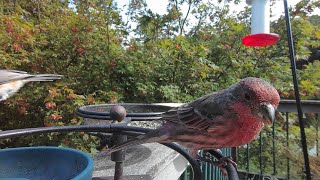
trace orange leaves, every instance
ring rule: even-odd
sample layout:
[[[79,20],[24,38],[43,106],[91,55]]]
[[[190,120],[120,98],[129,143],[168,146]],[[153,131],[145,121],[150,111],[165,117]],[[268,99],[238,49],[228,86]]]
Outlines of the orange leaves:
[[[27,108],[31,105],[26,101],[28,100],[22,99],[18,99],[20,100],[16,100],[15,104],[18,106],[18,110],[17,111],[20,115],[24,115],[27,114]]]
[[[8,18],[5,18],[3,21],[3,23],[7,26],[12,26],[13,24],[12,20]]]
[[[31,39],[33,37],[31,33],[28,31],[26,31],[25,34],[26,39]]]
[[[18,34],[14,36],[14,39],[17,41],[21,41],[22,40],[22,36]]]
[[[77,48],[76,49],[76,53],[79,55],[83,55],[84,54],[86,50],[84,48],[80,47],[79,47]]]
[[[73,93],[69,93],[66,98],[69,100],[73,100],[76,99],[77,95]]]
[[[89,26],[85,28],[85,31],[88,32],[92,32],[93,30],[93,28]]]
[[[14,31],[13,27],[13,23],[11,19],[6,19],[8,18],[4,19],[3,23],[4,23],[6,27],[6,31],[8,34],[12,34]]]
[[[7,26],[6,31],[8,34],[12,34],[13,32],[13,28],[12,27],[8,27]]]
[[[110,65],[109,65],[111,69],[115,69],[113,68],[117,67],[118,63],[116,61],[112,60],[110,63]]]
[[[26,102],[28,101],[24,99],[19,99],[21,100],[16,100],[16,105],[23,107],[25,107],[25,108],[30,106],[30,103]]]
[[[113,96],[111,97],[110,98],[109,103],[117,103],[118,102],[118,98],[114,96]]]
[[[78,31],[80,30],[76,27],[72,27],[71,30],[71,32],[76,33],[80,32]]]
[[[86,99],[89,105],[90,104],[94,104],[95,103],[95,99],[91,96],[88,96]]]
[[[77,38],[73,38],[72,41],[74,45],[79,45],[80,44],[80,40],[77,36]]]
[[[58,94],[56,90],[57,89],[53,89],[49,90],[49,97],[53,98],[57,96]]]
[[[77,36],[72,39],[73,46],[74,44],[74,49],[75,53],[81,56],[85,54],[86,50],[81,43],[81,41],[79,37]],[[78,31],[80,30],[76,27],[72,27],[71,30],[71,32],[76,33],[80,32]]]
[[[56,114],[51,114],[50,117],[52,120],[57,121],[60,119],[62,119],[62,116],[60,114],[54,113]]]
[[[56,103],[52,102],[47,102],[46,101],[45,106],[47,109],[51,109],[56,107]]]
[[[45,115],[44,122],[46,126],[55,126],[74,125],[78,125],[82,123],[81,119],[76,116],[73,112],[79,107],[88,104],[92,104],[96,103],[94,95],[90,95],[84,96],[85,95],[80,95],[74,92],[74,89],[70,88],[68,84],[62,83],[57,83],[55,87],[51,87],[49,91],[48,95],[45,99],[43,105],[43,111],[45,111]]]
[[[32,33],[32,28],[30,24],[29,24],[17,17],[14,16],[10,18],[6,17],[2,17],[2,18],[4,33],[2,37],[6,37],[4,39],[2,38],[4,40],[1,45],[4,47],[7,53],[17,53],[21,54],[20,59],[27,59],[26,56],[27,56],[29,52],[25,51],[29,48],[34,41],[34,39]],[[18,59],[20,58],[16,58],[14,59]]]
[[[22,115],[26,114],[27,112],[26,108],[24,107],[22,107],[18,109],[18,113]]]
[[[17,44],[13,44],[13,48],[15,52],[17,52],[21,50],[22,49],[21,45]]]
[[[49,90],[49,94],[44,105],[48,112],[46,113],[45,124],[46,126],[59,125],[64,125],[64,123],[58,120],[61,120],[63,116],[59,110],[59,105],[57,105],[58,99],[60,99],[62,95],[57,88],[53,87]]]

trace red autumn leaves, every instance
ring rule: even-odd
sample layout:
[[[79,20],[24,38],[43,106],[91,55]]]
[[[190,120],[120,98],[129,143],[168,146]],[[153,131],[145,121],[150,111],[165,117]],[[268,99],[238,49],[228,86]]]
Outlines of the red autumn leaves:
[[[74,26],[73,28],[72,26],[70,30],[75,36],[72,40],[74,46],[75,52],[77,55],[81,56],[85,54],[86,50],[81,43],[80,39],[78,38],[80,37],[76,37],[78,33],[81,33],[81,30],[77,27]],[[83,31],[87,33],[92,32],[92,27],[85,27]]]
[[[47,102],[46,101],[45,106],[47,109],[51,109],[56,107],[56,103],[52,102]]]
[[[57,121],[61,119],[62,119],[62,117],[59,113],[55,112],[51,114],[50,117],[51,120]],[[45,103],[45,107],[50,110],[54,110],[52,109],[56,108],[56,103],[51,101],[49,101]],[[58,92],[54,90],[49,90],[49,97],[53,98],[57,96],[58,94]]]
[[[59,114],[55,112],[56,113],[51,114],[50,117],[51,120],[57,121],[63,118],[62,117],[60,114]],[[46,108],[49,109],[54,109],[56,107],[56,103],[52,102],[46,102],[45,105]]]
[[[31,105],[25,100],[24,100],[20,99],[22,100],[17,100],[16,103],[17,106],[19,107],[17,111],[18,111],[19,114],[23,115],[27,114],[27,108]]]
[[[6,32],[11,39],[11,43],[7,45],[7,48],[16,53],[20,52],[28,47],[28,44],[25,44],[33,37],[32,35],[32,31],[35,31],[27,27],[23,28],[18,28],[20,27],[19,22],[14,22],[16,21],[8,18],[6,18],[2,21],[3,23],[5,32]],[[70,31],[73,36],[71,36],[71,40],[74,46],[74,51],[78,56],[82,56],[86,53],[87,49],[85,48],[83,44],[80,40],[79,37],[83,36],[84,35],[79,33],[89,33],[93,31],[93,29],[91,26],[87,26],[80,28],[76,26],[74,26],[70,28]],[[47,31],[46,28],[42,27],[39,31],[44,33]]]
[[[59,121],[57,120],[62,119],[62,116],[59,114],[51,114],[50,118],[55,121]]]
[[[14,21],[8,18],[7,18],[3,20],[3,22],[5,30],[10,38],[11,38],[11,43],[6,46],[8,49],[12,49],[16,53],[21,51],[22,49],[23,51],[23,43],[29,39],[33,37],[32,36],[29,30],[26,28],[18,30],[17,31],[17,27],[15,27]]]

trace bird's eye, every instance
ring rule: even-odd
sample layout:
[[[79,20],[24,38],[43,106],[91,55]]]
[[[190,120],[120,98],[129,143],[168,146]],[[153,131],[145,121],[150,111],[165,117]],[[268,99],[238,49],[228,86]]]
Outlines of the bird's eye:
[[[251,98],[249,94],[247,93],[245,93],[245,98],[246,100],[250,100]]]

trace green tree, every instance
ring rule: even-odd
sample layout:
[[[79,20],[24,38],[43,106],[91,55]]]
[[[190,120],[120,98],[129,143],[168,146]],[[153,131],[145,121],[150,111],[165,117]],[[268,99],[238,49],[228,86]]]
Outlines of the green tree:
[[[281,38],[275,45],[262,48],[245,47],[241,43],[241,39],[250,33],[250,11],[248,7],[236,14],[229,9],[240,1],[219,1],[206,3],[201,1],[170,0],[167,6],[167,12],[161,15],[151,11],[145,1],[132,0],[126,8],[118,7],[113,0],[103,1],[94,0],[82,1],[20,1],[8,0],[0,2],[0,68],[24,70],[33,73],[58,73],[66,76],[63,80],[50,83],[33,83],[26,86],[16,95],[5,102],[1,102],[0,110],[1,120],[1,130],[56,125],[60,126],[82,124],[82,119],[73,114],[76,108],[83,105],[103,103],[132,102],[148,103],[159,102],[187,102],[208,93],[225,88],[245,77],[252,76],[263,78],[271,82],[277,89],[282,98],[289,99],[294,98],[286,35],[285,20],[283,16],[271,23],[271,31],[279,34]],[[310,50],[320,48],[319,16],[311,16],[312,11],[320,5],[318,1],[300,1],[291,11],[292,27],[297,59],[308,59],[312,54]],[[84,133],[54,134],[2,141],[2,147],[42,144],[66,145],[93,152],[97,140]],[[302,99],[319,99],[319,61],[304,66],[298,70]],[[270,129],[266,129],[261,135],[265,151],[262,156],[264,160],[263,171],[272,174]],[[290,129],[290,147],[296,152],[293,156],[300,154],[298,123],[296,116],[292,115]],[[276,125],[276,142],[280,144],[285,141],[284,121],[280,119]],[[258,141],[254,141],[251,145],[253,169],[257,171],[259,155]],[[309,123],[307,128],[309,148],[314,145],[314,123]],[[278,175],[285,175],[285,159],[279,159]],[[289,153],[285,146],[277,146],[277,158]],[[245,167],[244,156],[240,156],[239,167]],[[316,122],[311,114],[306,116],[312,122]],[[297,166],[295,175],[301,172],[301,168]],[[126,17],[121,17],[121,11],[126,11]],[[182,12],[185,5],[187,12]],[[241,147],[240,152],[245,150]]]

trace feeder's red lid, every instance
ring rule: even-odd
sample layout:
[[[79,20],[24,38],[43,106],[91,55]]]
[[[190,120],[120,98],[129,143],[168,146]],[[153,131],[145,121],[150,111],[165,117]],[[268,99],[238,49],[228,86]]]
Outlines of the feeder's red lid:
[[[275,44],[279,39],[280,37],[279,35],[272,33],[261,33],[257,34],[254,34],[247,36],[242,39],[242,44],[246,46],[259,46],[259,47],[271,45]]]

